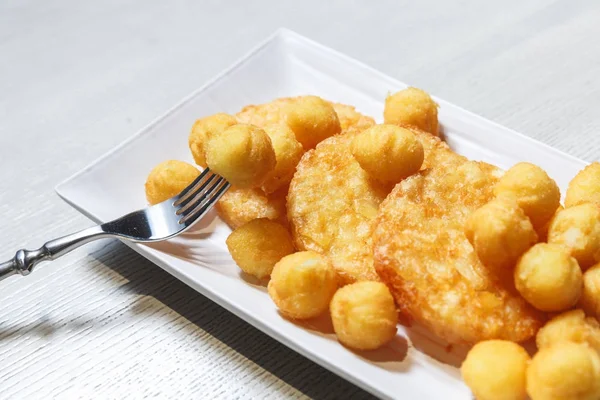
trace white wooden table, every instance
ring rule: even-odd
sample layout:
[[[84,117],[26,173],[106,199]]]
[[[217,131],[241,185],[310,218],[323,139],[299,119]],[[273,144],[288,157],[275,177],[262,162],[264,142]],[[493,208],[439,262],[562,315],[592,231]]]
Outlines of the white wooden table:
[[[87,220],[57,198],[53,186],[125,139],[224,68],[281,25],[288,27],[367,63],[384,72],[588,161],[600,159],[600,3],[593,1],[506,0],[501,2],[461,1],[382,2],[352,1],[252,2],[116,0],[97,2],[24,0],[4,0],[0,6],[0,256],[7,259],[21,246],[36,247],[46,240],[90,225]],[[198,294],[119,243],[92,244],[38,270],[27,278],[15,277],[0,283],[0,398],[223,398],[368,398],[364,392],[284,347]]]

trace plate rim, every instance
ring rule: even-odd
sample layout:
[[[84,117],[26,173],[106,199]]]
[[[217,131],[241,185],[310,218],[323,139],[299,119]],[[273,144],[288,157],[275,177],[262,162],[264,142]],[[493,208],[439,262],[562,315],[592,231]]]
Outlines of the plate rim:
[[[216,84],[250,60],[260,51],[278,40],[292,39],[309,46],[338,57],[341,61],[351,64],[390,83],[390,87],[406,87],[404,83],[364,63],[282,26],[253,47],[229,66],[175,104],[129,137],[101,155],[81,169],[77,171],[55,185],[54,190],[62,200],[95,223],[102,223],[101,219],[92,212],[82,208],[73,201],[65,191],[70,184],[148,132],[154,127],[181,107],[191,101],[199,94]],[[160,254],[156,254],[144,246],[122,240],[121,242],[209,299],[289,348],[364,390],[379,397],[390,398],[389,394],[362,380],[355,374],[337,366],[326,354],[318,354],[288,338],[273,327],[263,323],[243,307],[229,302],[221,295],[207,286],[203,286],[183,271],[173,268],[164,268],[170,263]],[[492,128],[500,129],[547,151],[566,159],[587,165],[588,162],[489,119],[449,102],[432,95],[435,101],[444,106],[449,106],[474,121],[481,122]]]

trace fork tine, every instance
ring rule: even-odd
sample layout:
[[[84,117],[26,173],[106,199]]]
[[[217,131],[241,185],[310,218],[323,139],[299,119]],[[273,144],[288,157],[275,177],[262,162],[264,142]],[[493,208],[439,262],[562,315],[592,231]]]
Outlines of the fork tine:
[[[197,202],[195,206],[179,220],[179,224],[186,224],[192,220],[202,216],[209,209],[215,204],[230,186],[230,183],[221,177],[205,192],[205,196],[201,200]]]
[[[211,172],[209,168],[205,168],[199,176],[179,194],[179,198],[173,203],[173,206],[178,206],[196,193],[203,186],[202,183],[208,174],[216,175]]]
[[[206,188],[216,179],[220,178],[219,176],[213,173],[201,183],[194,185],[196,189],[185,194],[185,199],[178,201],[173,204],[175,206],[180,205],[181,207],[177,210],[176,214],[179,215],[184,213],[191,207],[200,199],[205,196]]]

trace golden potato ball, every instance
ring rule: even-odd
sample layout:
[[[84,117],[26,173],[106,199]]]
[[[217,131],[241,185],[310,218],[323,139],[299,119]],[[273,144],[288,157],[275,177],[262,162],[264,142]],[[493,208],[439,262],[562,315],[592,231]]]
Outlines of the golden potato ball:
[[[532,400],[600,400],[600,356],[596,351],[586,344],[564,341],[550,347],[542,349],[534,356],[527,372],[527,392]]]
[[[327,258],[313,251],[302,251],[283,257],[275,266],[271,274],[271,279],[268,285],[268,293],[283,315],[293,319],[307,319],[315,317],[326,311],[332,298],[338,287],[336,272]]]
[[[462,378],[478,400],[513,400],[526,399],[526,377],[527,369],[530,359],[529,354],[519,345],[513,342],[501,340],[490,340],[477,343],[468,353],[461,367]]]
[[[318,143],[327,138],[340,133],[341,129],[340,122],[332,104],[316,96],[301,96],[293,100],[284,110],[284,120],[294,133],[297,139],[303,146],[305,150],[314,148]]]
[[[537,235],[529,219],[512,197],[494,199],[478,209],[470,215],[465,224],[465,235],[474,248],[479,259],[485,266],[498,271],[512,270],[520,256],[537,242]]]
[[[538,243],[526,252],[518,262],[514,272],[515,286],[522,296],[532,305],[541,311],[554,312],[562,311],[575,305],[579,299],[583,289],[582,272],[576,260],[570,256],[569,251],[561,245],[542,243]]]
[[[404,125],[413,126],[437,136],[439,131],[438,124],[438,106],[433,100],[427,92],[417,88],[409,87],[386,97],[384,111],[384,122],[387,124]]]
[[[569,183],[565,197],[565,207],[571,207],[583,203],[590,202],[600,206],[600,162],[593,162],[578,173]]]
[[[423,146],[413,133],[407,129],[388,124],[374,126],[357,135],[351,143],[351,152],[362,168],[374,178],[380,181],[396,183],[420,170],[424,159],[424,151]]]
[[[240,188],[258,187],[275,167],[276,163],[276,157],[270,138],[264,130],[252,125],[238,124],[230,127],[220,134],[210,136],[206,146],[206,161],[211,170],[228,180],[232,184]]]
[[[285,256],[294,253],[294,248],[291,236],[287,229],[279,223],[270,220],[266,218],[261,218],[249,222],[234,230],[229,236],[226,241],[227,247],[237,265],[246,273],[254,276],[260,279],[268,277],[271,273],[275,264]]]
[[[347,285],[337,291],[331,300],[330,309],[334,330],[340,342],[351,348],[361,350],[375,350],[388,342],[395,336],[397,329],[398,317],[393,297],[385,284],[373,281],[364,281]]]
[[[600,319],[600,262],[586,271],[583,275],[583,292],[580,300],[580,304],[583,310],[590,316]]]
[[[209,137],[216,134],[219,134],[237,123],[236,119],[232,116],[224,113],[219,113],[198,120],[194,123],[188,139],[188,143],[195,162],[204,168],[206,167],[205,147]]]
[[[545,171],[536,165],[524,162],[521,162],[510,168],[497,183],[494,189],[494,193],[497,197],[504,196],[510,196],[515,197],[519,205],[530,219],[535,229],[540,228],[553,216],[560,204],[560,191],[555,181],[551,179]]]
[[[548,233],[548,243],[560,244],[568,248],[571,254],[579,263],[580,267],[584,270],[588,268],[600,260],[600,206],[590,203],[585,203],[570,207],[558,212],[551,222]]]
[[[586,343],[598,351],[600,351],[600,325],[596,319],[592,317],[586,317],[584,312],[580,309],[576,309],[559,314],[546,323],[538,332],[536,338],[536,342],[538,349],[544,349],[555,345],[560,342],[567,341],[579,343]]]
[[[560,211],[565,209],[562,205],[561,206],[560,204],[555,213],[543,226],[536,228],[536,231],[538,235],[538,241],[541,242],[547,242],[548,238],[548,234],[550,227],[551,224],[553,220]]]
[[[145,186],[146,197],[149,204],[153,205],[166,200],[178,194],[189,185],[200,175],[200,171],[192,165],[178,160],[168,160],[157,165],[150,173],[146,181]]]
[[[300,143],[296,138],[293,131],[285,124],[265,126],[264,130],[269,135],[276,157],[276,163],[275,167],[267,176],[261,187],[265,193],[272,193],[290,182],[300,159],[304,153],[304,149]]]

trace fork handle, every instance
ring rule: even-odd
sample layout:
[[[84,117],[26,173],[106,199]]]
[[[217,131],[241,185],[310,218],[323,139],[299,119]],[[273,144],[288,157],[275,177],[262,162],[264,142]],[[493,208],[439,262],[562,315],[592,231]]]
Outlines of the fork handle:
[[[22,249],[18,250],[12,259],[0,264],[0,281],[9,276],[17,274],[26,275],[30,274],[36,264],[43,261],[51,261],[85,244],[98,239],[111,236],[104,231],[101,226],[96,226],[46,242],[43,246],[36,250],[30,250]]]

